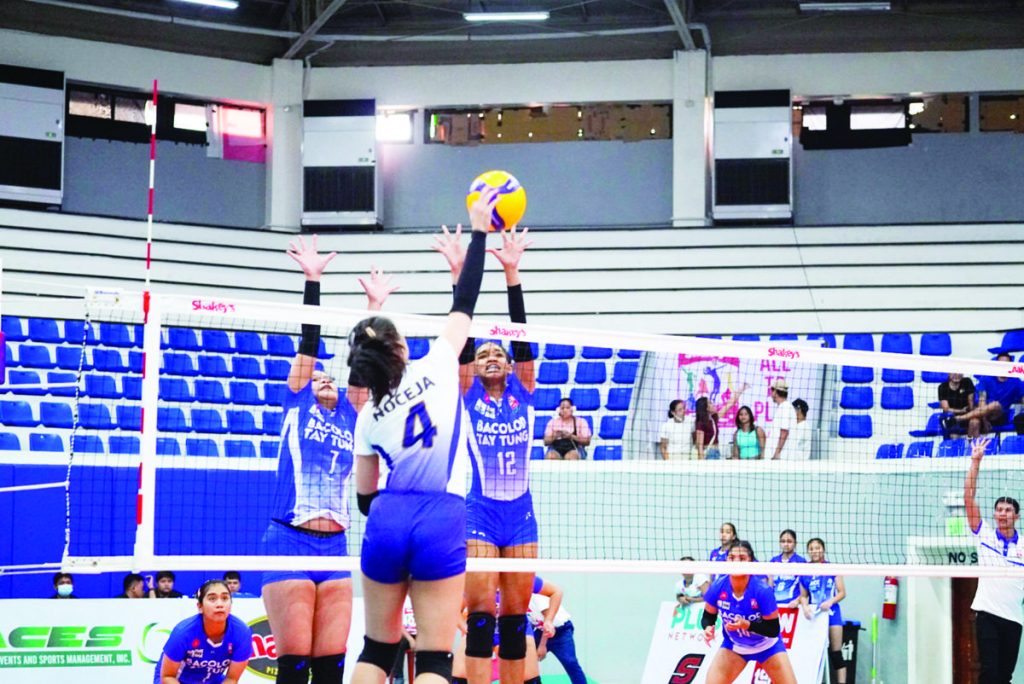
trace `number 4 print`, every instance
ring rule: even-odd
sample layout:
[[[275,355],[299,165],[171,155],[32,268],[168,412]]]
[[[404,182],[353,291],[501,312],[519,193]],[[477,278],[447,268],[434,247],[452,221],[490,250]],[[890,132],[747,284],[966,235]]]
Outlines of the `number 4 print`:
[[[405,424],[403,444],[403,448],[409,448],[417,442],[422,442],[424,447],[432,447],[434,438],[437,433],[437,429],[433,424],[423,401],[410,408]]]

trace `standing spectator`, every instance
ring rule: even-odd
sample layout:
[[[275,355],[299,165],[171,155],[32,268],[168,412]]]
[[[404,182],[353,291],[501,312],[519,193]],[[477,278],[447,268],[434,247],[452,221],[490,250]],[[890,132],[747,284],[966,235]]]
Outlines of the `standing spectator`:
[[[980,663],[979,684],[1009,684],[1017,662],[1024,620],[1020,606],[1024,600],[1024,580],[1019,576],[1011,578],[979,578],[975,597],[971,607],[976,614],[975,627]],[[981,464],[989,439],[974,440],[972,447],[971,463],[964,484],[964,500],[968,522],[977,542],[978,565],[985,566],[1021,567],[1024,550],[1015,527],[1020,508],[1018,501],[1008,496],[999,496],[994,505],[994,527],[984,520],[976,500],[976,489]]]
[[[566,397],[561,399],[558,410],[558,415],[547,423],[544,436],[544,444],[549,447],[545,458],[552,460],[577,460],[586,456],[585,447],[589,445],[592,437],[589,426],[586,421],[573,415],[574,405],[570,398]]]
[[[80,597],[74,595],[73,579],[71,574],[63,572],[56,572],[53,577],[54,595],[49,598],[54,599],[76,599]]]
[[[806,419],[809,409],[807,402],[802,399],[796,399],[792,404],[795,414],[796,421],[791,434],[790,440],[791,446],[786,449],[787,458],[794,460],[810,460],[812,448],[812,429]]]
[[[156,576],[156,581],[155,585],[148,593],[148,598],[182,598],[183,594],[173,589],[176,579],[175,574],[171,571],[159,571]]]
[[[957,423],[955,417],[973,411],[975,407],[975,385],[970,377],[964,377],[962,373],[950,372],[947,380],[938,386],[938,397],[941,411],[947,415],[943,417],[942,422],[944,434],[947,438],[955,429],[963,429]]]
[[[722,562],[727,560],[731,546],[737,538],[737,532],[734,524],[730,522],[723,522],[720,528],[720,547],[712,550],[709,555],[709,561]]]
[[[1024,383],[1020,379],[1001,376],[983,376],[977,388],[978,394],[978,406],[972,410],[952,417],[957,425],[967,423],[967,437],[976,438],[982,433],[991,432],[993,426],[1004,425],[1009,419],[1011,406],[1020,401],[1024,395]],[[1005,352],[999,354],[995,360],[1008,363],[1013,358]]]
[[[701,574],[688,574],[684,573],[681,578],[676,584],[676,599],[680,607],[684,607],[690,605],[703,602],[703,596],[707,589],[710,579],[707,575]],[[682,556],[679,561],[694,561],[695,559],[690,556]]]
[[[123,581],[123,593],[114,598],[140,599],[146,597],[146,593],[145,580],[142,575],[134,573],[129,573],[124,576]]]
[[[712,405],[707,397],[702,397],[697,400],[695,407],[694,443],[698,460],[717,460],[721,458],[719,446],[719,433],[718,428],[719,416],[727,414],[737,402],[741,394],[747,389],[748,385],[744,384],[739,391],[730,393],[730,398],[723,404],[717,408]]]
[[[771,578],[778,607],[795,608],[799,603],[801,594],[799,577],[792,575],[780,575]],[[772,558],[770,562],[791,563],[807,563],[806,559],[795,552],[796,540],[796,532],[790,529],[786,529],[780,534],[779,543],[781,553]]]
[[[536,590],[531,598],[527,617],[534,630],[534,635],[537,645],[537,657],[542,660],[549,651],[556,657],[566,672],[572,684],[587,684],[587,679],[578,661],[574,639],[574,627],[570,615],[562,605],[563,590],[552,582],[544,581],[538,576],[535,580],[534,586]]]
[[[732,458],[744,460],[764,458],[766,438],[764,430],[756,425],[753,412],[748,406],[741,406],[736,415],[736,429],[733,443]]]
[[[692,447],[693,424],[688,418],[686,410],[686,402],[680,399],[676,399],[669,403],[668,414],[668,420],[662,424],[659,433],[659,450],[663,460],[678,459],[691,459],[694,454]]]
[[[789,442],[796,420],[796,411],[788,401],[788,385],[785,380],[778,378],[771,384],[771,398],[775,405],[775,413],[767,441],[764,458],[773,460],[788,459],[791,455],[792,446]]]
[[[223,576],[223,580],[228,588],[232,595],[232,599],[239,598],[259,598],[257,595],[242,591],[242,585],[240,573],[236,571],[226,571]]]

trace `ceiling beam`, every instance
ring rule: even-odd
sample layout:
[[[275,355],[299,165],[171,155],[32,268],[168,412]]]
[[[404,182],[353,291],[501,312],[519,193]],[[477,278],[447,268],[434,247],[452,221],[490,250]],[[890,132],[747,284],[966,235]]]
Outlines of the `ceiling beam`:
[[[685,9],[679,5],[678,0],[664,0],[664,3],[681,38],[685,49],[691,51],[697,49],[686,20]]]
[[[288,49],[283,56],[284,59],[292,59],[320,30],[330,19],[348,0],[332,0],[330,4],[318,15]]]

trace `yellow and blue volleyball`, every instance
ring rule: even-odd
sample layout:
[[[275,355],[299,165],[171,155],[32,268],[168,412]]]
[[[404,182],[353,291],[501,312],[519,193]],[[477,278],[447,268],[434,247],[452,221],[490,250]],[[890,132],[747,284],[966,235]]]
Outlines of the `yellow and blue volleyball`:
[[[509,230],[520,222],[525,212],[527,200],[525,190],[516,178],[507,172],[499,170],[492,170],[481,174],[472,181],[466,198],[467,208],[471,207],[485,188],[490,187],[499,189],[499,197],[492,211],[491,230]]]

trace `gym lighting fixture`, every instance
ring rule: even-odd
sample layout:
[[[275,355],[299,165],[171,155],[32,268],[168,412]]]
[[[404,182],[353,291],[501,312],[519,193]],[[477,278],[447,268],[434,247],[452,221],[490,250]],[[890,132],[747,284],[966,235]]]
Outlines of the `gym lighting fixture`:
[[[545,21],[549,19],[549,12],[545,11],[538,11],[536,12],[469,12],[462,14],[465,20],[471,22],[508,22],[531,21]]]
[[[239,4],[237,0],[176,0],[179,2],[219,8],[224,9],[233,10],[237,9]]]
[[[888,1],[882,2],[871,1],[859,2],[854,1],[844,2],[831,2],[823,1],[817,2],[801,1],[798,8],[803,12],[883,12],[890,11],[892,3]]]

